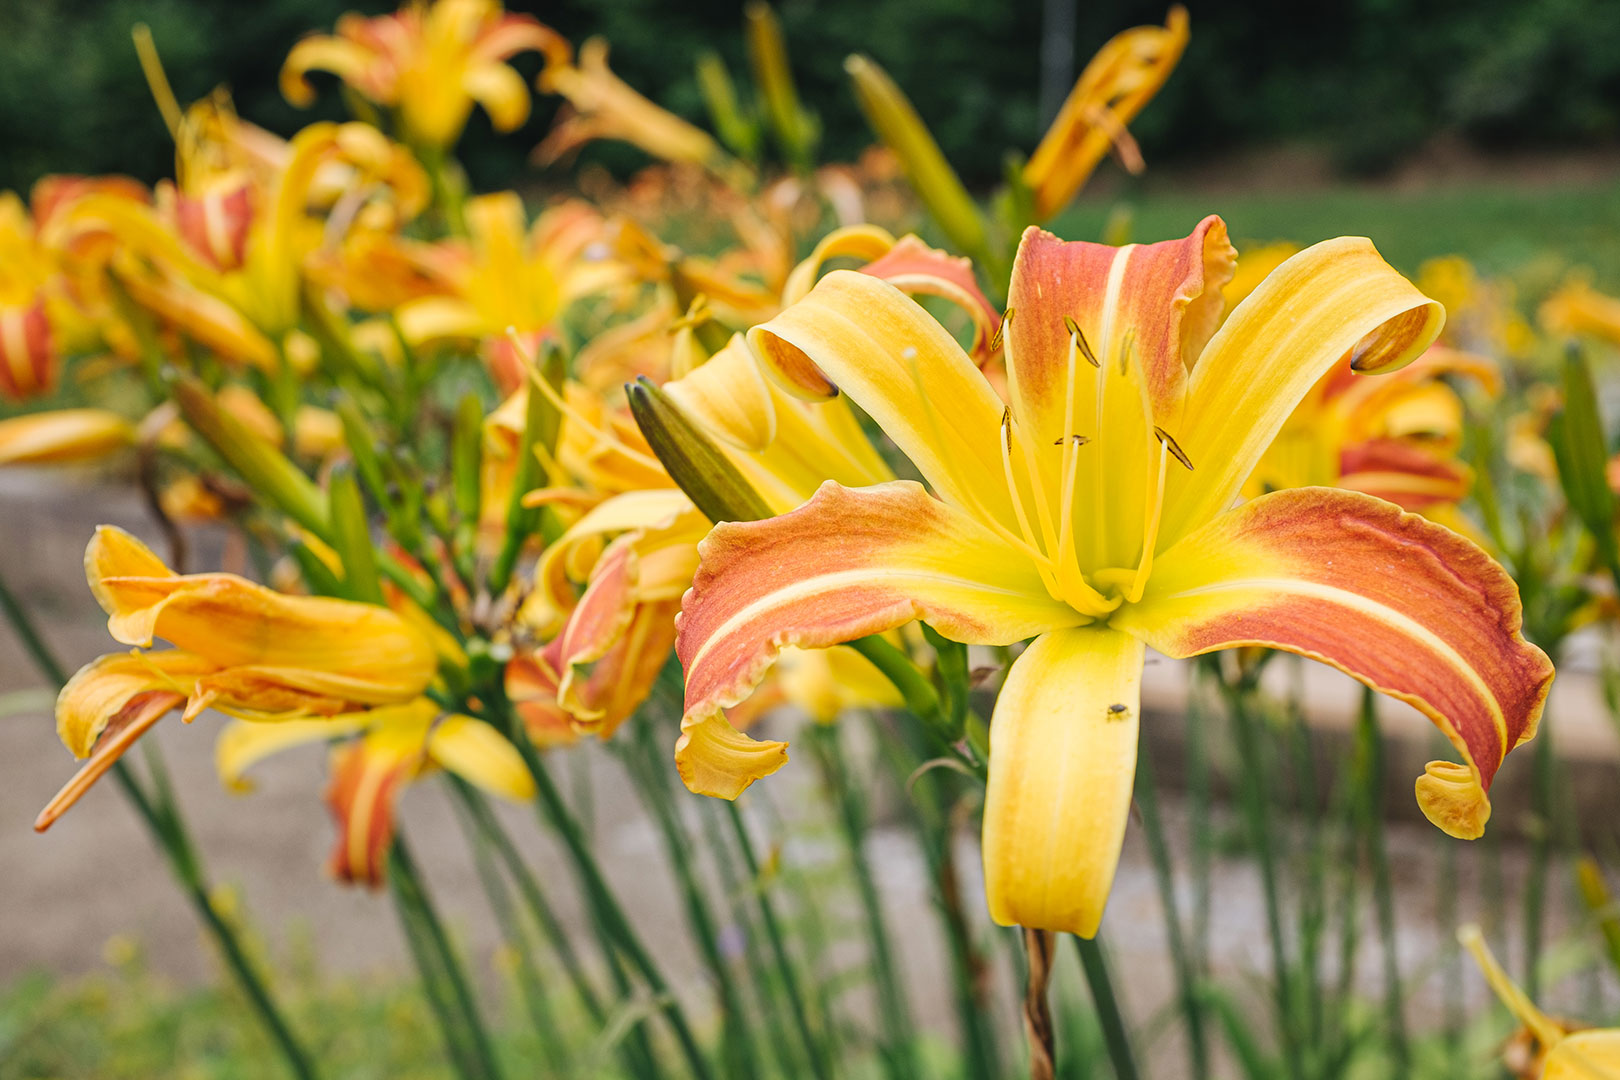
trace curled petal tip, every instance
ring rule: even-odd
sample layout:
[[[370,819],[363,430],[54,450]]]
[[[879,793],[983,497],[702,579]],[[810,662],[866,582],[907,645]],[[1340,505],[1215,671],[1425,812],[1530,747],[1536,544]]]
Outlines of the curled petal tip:
[[[682,722],[682,731],[675,748],[675,761],[683,781],[692,792],[734,801],[754,781],[775,772],[788,762],[787,743],[773,740],[757,740],[734,729],[721,712],[716,711],[707,715],[690,715]]]
[[[1453,838],[1473,840],[1482,836],[1491,812],[1489,800],[1474,770],[1466,765],[1443,760],[1428,763],[1425,773],[1415,783],[1416,798],[1425,816],[1436,826]]]

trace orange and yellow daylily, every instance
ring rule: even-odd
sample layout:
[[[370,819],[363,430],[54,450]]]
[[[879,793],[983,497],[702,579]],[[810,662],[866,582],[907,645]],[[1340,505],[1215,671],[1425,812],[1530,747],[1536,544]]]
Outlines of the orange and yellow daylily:
[[[524,364],[511,334],[531,356],[544,338],[555,333],[555,323],[570,303],[615,285],[625,277],[623,271],[597,255],[604,223],[595,211],[579,201],[563,202],[538,215],[532,225],[527,224],[522,198],[510,191],[474,197],[466,202],[467,241],[452,240],[436,245],[428,263],[441,286],[436,293],[407,301],[395,312],[402,336],[412,345],[430,345],[449,340],[478,341],[489,369],[503,393],[510,394],[523,383]]]
[[[1620,1075],[1620,1028],[1588,1028],[1567,1024],[1543,1013],[1513,981],[1489,949],[1478,926],[1470,924],[1458,929],[1458,942],[1473,955],[1491,989],[1535,1045],[1529,1059],[1513,1069],[1514,1075],[1537,1080],[1599,1080]]]
[[[1354,370],[1346,356],[1327,373],[1296,408],[1244,487],[1251,496],[1278,489],[1316,485],[1340,487],[1371,494],[1465,532],[1457,507],[1472,485],[1472,470],[1457,457],[1462,440],[1465,405],[1459,393],[1444,380],[1446,376],[1466,376],[1493,395],[1501,389],[1498,368],[1486,358],[1435,344],[1409,365],[1384,377],[1368,378]]]
[[[552,131],[534,152],[541,165],[554,162],[586,143],[600,138],[626,141],[665,161],[698,165],[737,189],[750,187],[751,171],[729,153],[708,133],[657,105],[617,77],[608,66],[608,43],[600,37],[584,41],[576,58],[568,46],[547,53],[547,63],[536,81],[540,90],[562,96],[568,103]]]
[[[527,83],[506,61],[523,52],[541,52],[550,60],[566,58],[570,50],[565,39],[529,15],[505,13],[498,0],[417,0],[390,14],[370,18],[352,12],[339,18],[334,35],[311,35],[293,46],[281,71],[281,90],[289,102],[303,108],[313,103],[315,94],[306,77],[312,69],[334,73],[368,101],[395,110],[404,138],[415,145],[443,150],[458,140],[475,103],[484,108],[497,132],[513,131],[528,118],[531,103]]]
[[[315,720],[288,720],[273,724],[234,721],[223,728],[216,743],[216,768],[227,787],[237,791],[252,790],[244,775],[254,764],[275,753],[309,743],[335,742],[330,757],[330,783],[326,797],[339,836],[328,862],[328,871],[341,882],[380,887],[394,830],[395,804],[403,787],[441,767],[495,795],[521,802],[534,798],[534,783],[515,747],[486,723],[467,716],[445,713],[434,701],[423,699]]]
[[[109,338],[124,346],[118,326],[101,317],[99,294],[62,252],[46,241],[51,219],[80,199],[93,194],[121,198],[141,205],[148,201],[146,189],[137,182],[121,177],[47,176],[35,184],[28,207],[13,192],[0,192],[0,396],[19,401],[49,391],[55,386],[61,360],[72,353],[93,348]]]
[[[1573,276],[1543,302],[1538,312],[1539,321],[1546,332],[1557,335],[1591,335],[1620,346],[1620,299],[1595,290],[1587,276]]]
[[[102,656],[77,672],[60,691],[56,709],[58,735],[75,757],[88,760],[38,817],[35,829],[47,829],[162,716],[178,708],[187,722],[209,707],[246,720],[279,721],[310,716],[334,716],[366,707],[406,703],[421,695],[435,675],[438,662],[431,643],[405,619],[386,608],[336,599],[286,595],[228,573],[176,574],[136,538],[116,527],[101,525],[85,551],[85,569],[91,591],[107,614],[110,636],[135,650]],[[175,646],[170,651],[146,651],[158,637]]]
[[[1480,836],[1489,812],[1487,787],[1509,749],[1533,735],[1553,673],[1545,654],[1523,640],[1517,586],[1481,549],[1453,532],[1362,493],[1318,487],[1279,491],[1233,506],[1241,487],[1300,400],[1344,355],[1364,374],[1397,369],[1417,358],[1441,329],[1444,311],[1388,267],[1365,238],[1327,240],[1287,260],[1221,324],[1222,292],[1236,259],[1220,218],[1207,218],[1184,240],[1117,248],[1026,231],[1013,269],[1005,334],[1010,400],[1004,403],[950,334],[891,284],[839,270],[747,339],[782,383],[808,399],[845,395],[883,429],[926,480],[853,488],[827,483],[805,507],[768,521],[718,525],[700,545],[701,563],[680,615],[677,649],[686,671],[686,705],[675,759],[692,790],[728,798],[784,764],[785,744],[756,741],[729,728],[721,710],[745,699],[783,646],[825,647],[921,619],[959,643],[1005,646],[1034,638],[1011,667],[994,711],[982,847],[991,915],[1000,923],[1093,935],[1099,926],[1123,839],[1135,769],[1144,649],[1179,658],[1237,646],[1269,646],[1322,660],[1426,713],[1454,744],[1463,762],[1433,761],[1415,787],[1424,814],[1452,836]]]
[[[298,348],[305,261],[340,238],[354,222],[374,218],[392,229],[414,217],[426,205],[427,180],[406,151],[369,125],[318,123],[304,129],[274,152],[267,180],[247,168],[223,167],[212,159],[218,147],[209,139],[185,137],[188,130],[221,128],[223,140],[238,121],[220,120],[217,103],[201,103],[188,114],[181,133],[180,185],[161,189],[156,207],[109,195],[88,195],[60,214],[49,231],[54,244],[112,272],[133,301],[223,359],[274,372],[285,354],[294,363],[307,350]],[[325,219],[311,210],[322,205],[332,208]]]
[[[1163,27],[1141,26],[1122,31],[1103,46],[1087,64],[1051,126],[1024,167],[1022,178],[1034,198],[1036,220],[1045,221],[1067,206],[1110,150],[1116,150],[1133,173],[1142,170],[1141,157],[1127,127],[1162,87],[1176,65],[1189,40],[1189,21],[1186,9],[1178,5],[1171,9]]]

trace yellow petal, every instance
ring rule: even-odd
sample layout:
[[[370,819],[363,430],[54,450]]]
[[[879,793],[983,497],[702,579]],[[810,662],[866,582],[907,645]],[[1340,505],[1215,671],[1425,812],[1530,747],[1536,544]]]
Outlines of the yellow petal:
[[[65,409],[38,413],[0,420],[0,465],[62,463],[90,460],[101,457],[131,444],[135,436],[135,428],[118,414],[98,409]]]
[[[996,923],[1095,936],[1112,885],[1130,809],[1137,750],[1143,646],[1131,636],[1103,627],[1051,631],[1041,636],[1016,660],[998,697],[992,721],[990,771],[984,815],[983,850],[987,899]]]
[[[1169,473],[1158,543],[1161,551],[1230,505],[1289,416],[1321,377],[1349,352],[1354,370],[1369,373],[1394,370],[1414,360],[1435,339],[1444,323],[1444,311],[1388,266],[1367,239],[1346,237],[1318,243],[1286,261],[1232,312],[1198,359],[1189,383],[1187,405],[1180,428],[1172,433],[1195,468]]]
[[[499,132],[513,131],[527,120],[530,109],[530,95],[527,83],[514,69],[503,63],[482,63],[469,66],[462,77],[462,90],[485,109],[495,130]]]
[[[450,715],[442,718],[433,728],[428,741],[428,753],[436,762],[482,789],[511,800],[522,802],[532,799],[535,794],[534,782],[516,748],[487,723],[463,715]]]
[[[754,355],[738,333],[715,355],[683,377],[666,383],[663,389],[693,420],[731,445],[749,451],[763,450],[776,436],[776,415],[769,387]]]
[[[365,713],[355,713],[314,720],[300,719],[271,722],[233,720],[222,728],[215,742],[215,766],[222,783],[231,791],[244,792],[252,790],[252,783],[246,777],[247,770],[265,758],[295,746],[327,741],[363,730],[368,724]]]
[[[749,343],[788,390],[806,398],[826,398],[842,391],[891,437],[943,499],[1011,532],[1018,529],[1001,462],[1001,428],[1004,406],[982,374],[947,331],[922,308],[889,283],[854,271],[835,271],[820,280],[804,299],[749,333]]]

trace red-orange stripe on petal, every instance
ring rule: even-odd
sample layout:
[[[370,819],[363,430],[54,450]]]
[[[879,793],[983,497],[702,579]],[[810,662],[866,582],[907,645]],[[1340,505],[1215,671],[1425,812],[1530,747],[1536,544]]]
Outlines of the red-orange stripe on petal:
[[[1111,622],[1169,656],[1182,657],[1243,645],[1274,647],[1319,659],[1422,711],[1443,731],[1466,759],[1468,776],[1455,763],[1435,762],[1418,782],[1418,799],[1429,819],[1455,837],[1480,836],[1490,811],[1486,791],[1509,749],[1533,736],[1554,672],[1548,657],[1521,635],[1521,606],[1515,582],[1484,551],[1459,535],[1388,503],[1353,491],[1306,487],[1261,496],[1194,531],[1159,557],[1143,600],[1116,613]]]
[[[939,297],[956,305],[971,319],[974,327],[973,356],[982,364],[992,351],[989,344],[1000,322],[1000,315],[979,288],[971,260],[930,247],[914,234],[899,239],[886,254],[859,268],[860,272],[886,280],[909,295],[930,295]]]
[[[51,334],[43,300],[28,307],[0,310],[0,396],[20,400],[49,390],[54,383],[54,369]]]
[[[1472,469],[1450,456],[1436,452],[1418,443],[1396,439],[1373,439],[1346,447],[1341,451],[1339,486],[1385,499],[1411,511],[1419,511],[1441,504],[1457,502],[1467,495],[1472,482]]]
[[[426,750],[425,728],[421,742],[412,748],[396,743],[380,746],[379,741],[365,735],[335,749],[331,757],[331,779],[325,798],[337,827],[338,836],[328,863],[328,871],[340,881],[377,888],[382,884],[386,857],[394,832],[395,802],[399,788],[417,773],[424,759]]]
[[[852,490],[828,481],[804,507],[767,521],[719,524],[700,545],[701,563],[678,620],[677,652],[686,671],[686,713],[676,763],[693,791],[730,798],[785,762],[785,743],[759,744],[731,730],[720,711],[746,699],[785,646],[821,648],[888,630],[921,617],[951,639],[972,643],[1009,644],[1054,627],[1079,625],[1085,618],[1047,594],[1033,563],[966,513],[929,496],[919,483],[900,481]]]
[[[1034,226],[1025,231],[1015,260],[1009,292],[1010,319],[1005,330],[1012,402],[1018,422],[1031,429],[1037,444],[1062,437],[1068,389],[1067,374],[1071,333],[1065,317],[1073,320],[1098,358],[1107,362],[1128,334],[1147,380],[1149,399],[1157,424],[1174,430],[1185,400],[1187,370],[1215,331],[1224,307],[1220,290],[1233,275],[1236,256],[1221,218],[1211,214],[1183,239],[1120,248],[1088,242],[1066,242]],[[1113,289],[1110,278],[1121,276]]]

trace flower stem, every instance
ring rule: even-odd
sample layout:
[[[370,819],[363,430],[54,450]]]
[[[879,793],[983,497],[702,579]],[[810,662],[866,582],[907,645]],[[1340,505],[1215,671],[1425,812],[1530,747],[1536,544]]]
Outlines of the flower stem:
[[[1139,753],[1135,797],[1141,816],[1163,908],[1179,1002],[1185,1024],[1191,1077],[1202,1079],[1208,1076],[1209,1062],[1202,1010],[1197,994],[1197,978],[1185,937],[1177,901],[1171,857],[1157,801],[1157,792],[1151,752]]]
[[[1138,1080],[1139,1075],[1125,1022],[1114,991],[1101,938],[1087,939],[1072,934],[1073,939],[1094,1004],[1104,1039],[1117,1080]]]
[[[844,751],[838,725],[818,725],[810,730],[810,741],[819,761],[823,778],[834,797],[865,920],[885,1039],[888,1044],[884,1056],[887,1073],[897,1080],[920,1075],[909,1007],[890,946],[890,935],[883,916],[880,896],[865,853],[865,838],[868,827],[868,811],[859,793],[859,786],[851,783],[852,765]]]
[[[290,1072],[301,1080],[315,1080],[317,1074],[309,1054],[293,1034],[260,973],[253,966],[234,927],[220,915],[210,899],[207,879],[176,802],[169,798],[161,806],[154,802],[130,767],[120,760],[112,766],[112,776],[169,860],[171,871],[205,925],[234,977],[284,1059]],[[0,609],[40,671],[58,688],[67,681],[67,672],[7,584],[0,576]],[[158,761],[156,746],[148,740],[149,753]]]
[[[1374,690],[1364,687],[1358,716],[1356,736],[1358,756],[1364,767],[1362,774],[1363,787],[1362,814],[1363,837],[1372,863],[1377,915],[1381,937],[1386,1019],[1396,1075],[1406,1075],[1410,1069],[1411,1053],[1405,1025],[1403,996],[1397,951],[1393,887],[1383,829],[1382,800],[1383,774],[1383,745],[1377,722],[1377,702]]]
[[[542,817],[561,837],[588,896],[596,917],[602,920],[606,930],[655,996],[662,1000],[665,1015],[693,1075],[700,1080],[714,1080],[710,1064],[691,1029],[680,1002],[671,994],[667,981],[635,931],[584,838],[583,831],[521,724],[502,699],[498,699],[499,727],[518,750],[536,785]]]
[[[475,1001],[470,984],[401,834],[396,833],[388,860],[389,882],[415,948],[425,979],[431,967],[442,981],[440,992],[449,994],[447,999],[436,994],[430,984],[429,992],[438,1002],[447,1040],[452,1045],[465,1038],[465,1060],[451,1050],[463,1075],[480,1080],[499,1080],[502,1074]]]
[[[652,741],[657,737],[650,717],[644,717],[636,726],[636,745],[620,744],[641,798],[659,824],[671,862],[680,883],[690,925],[706,965],[714,979],[724,1013],[726,1064],[728,1074],[739,1079],[763,1076],[744,1004],[731,969],[721,950],[714,914],[697,876],[688,851],[689,844],[663,774],[658,765],[662,755]]]
[[[1029,1050],[1029,1080],[1055,1080],[1055,1039],[1048,994],[1048,987],[1052,973],[1054,933],[1025,927],[1022,931],[1025,959],[1026,988],[1022,1014]]]
[[[1251,713],[1252,685],[1246,679],[1233,683],[1222,678],[1220,685],[1227,704],[1238,744],[1240,759],[1245,763],[1241,787],[1246,821],[1259,863],[1270,939],[1277,1020],[1288,1076],[1303,1076],[1302,1056],[1293,1019],[1294,998],[1291,974],[1284,939],[1274,844],[1270,823],[1270,798],[1265,779],[1267,768],[1263,762],[1258,729],[1260,719]]]
[[[821,1044],[813,1032],[799,980],[788,953],[767,884],[762,877],[760,864],[746,825],[734,801],[727,801],[724,808],[755,893],[756,905],[785,991],[788,997],[790,1011],[814,1075],[824,1080],[832,1075]]]

